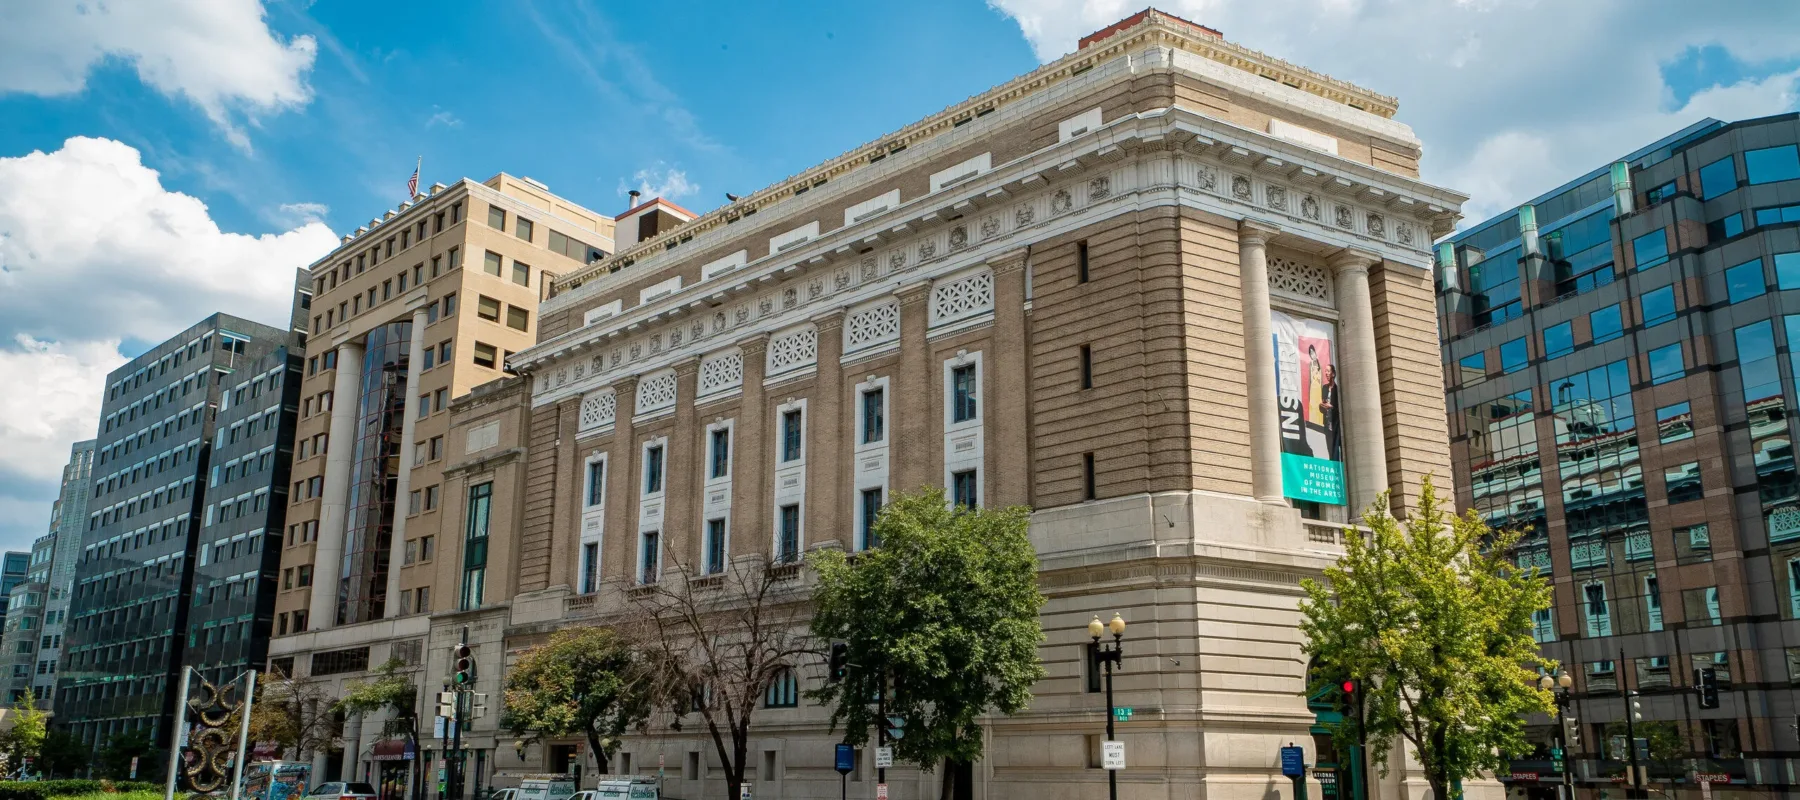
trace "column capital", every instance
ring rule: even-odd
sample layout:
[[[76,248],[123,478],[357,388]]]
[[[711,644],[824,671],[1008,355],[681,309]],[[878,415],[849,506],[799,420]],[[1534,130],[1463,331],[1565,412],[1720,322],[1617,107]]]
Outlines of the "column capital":
[[[898,297],[902,306],[914,305],[924,300],[928,294],[932,283],[928,280],[922,279],[897,287],[893,293]]]
[[[1380,256],[1370,251],[1347,247],[1337,251],[1329,257],[1328,263],[1337,273],[1356,272],[1366,272],[1375,262],[1380,260]]]
[[[737,345],[746,356],[759,356],[765,352],[770,336],[766,332],[752,335],[738,341]]]
[[[1028,252],[1028,248],[1021,248],[1003,253],[988,259],[987,263],[993,273],[997,276],[1012,273],[1023,269],[1026,263]]]
[[[846,313],[844,309],[838,308],[815,315],[811,319],[820,332],[832,331],[841,329]]]
[[[676,376],[679,379],[694,375],[698,370],[700,359],[699,355],[691,355],[676,362],[672,365]]]
[[[1240,246],[1247,245],[1255,246],[1267,244],[1271,238],[1281,233],[1282,229],[1273,223],[1245,218],[1239,221],[1239,236]]]

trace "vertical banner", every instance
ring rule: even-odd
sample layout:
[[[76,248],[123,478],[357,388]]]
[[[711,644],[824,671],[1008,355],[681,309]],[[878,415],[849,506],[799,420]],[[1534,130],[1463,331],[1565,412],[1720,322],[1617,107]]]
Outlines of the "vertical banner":
[[[1284,497],[1338,506],[1347,503],[1342,450],[1342,418],[1339,383],[1335,362],[1334,331],[1329,323],[1296,317],[1277,311],[1271,313],[1277,376],[1277,392],[1281,437],[1281,472]]]

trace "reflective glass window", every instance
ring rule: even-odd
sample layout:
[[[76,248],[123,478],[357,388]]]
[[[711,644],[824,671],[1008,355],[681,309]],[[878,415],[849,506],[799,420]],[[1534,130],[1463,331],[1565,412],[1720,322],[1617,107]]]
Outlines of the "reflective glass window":
[[[1683,376],[1685,372],[1685,366],[1680,344],[1676,343],[1652,351],[1648,354],[1651,380],[1653,384],[1664,383]]]
[[[1760,258],[1728,268],[1725,273],[1728,301],[1734,304],[1744,300],[1763,295],[1767,290]]]
[[[1668,258],[1668,247],[1666,233],[1660,229],[1635,238],[1632,242],[1635,268],[1642,269],[1666,262]]]
[[[1500,347],[1501,364],[1503,373],[1511,373],[1525,367],[1529,361],[1527,343],[1525,339],[1522,337],[1503,343]]]
[[[1593,342],[1597,343],[1616,338],[1622,334],[1622,318],[1619,305],[1615,304],[1596,310],[1590,314],[1590,326]]]
[[[1744,151],[1747,182],[1753,185],[1800,178],[1800,146],[1792,145],[1786,145],[1775,147]]]
[[[1737,189],[1737,184],[1734,161],[1730,155],[1700,168],[1701,199],[1710,199]]]
[[[1676,312],[1675,298],[1672,286],[1666,286],[1647,292],[1640,296],[1640,306],[1645,327],[1653,326],[1674,319]]]
[[[1547,328],[1543,332],[1543,346],[1545,358],[1553,358],[1565,355],[1573,350],[1572,323],[1564,322]]]

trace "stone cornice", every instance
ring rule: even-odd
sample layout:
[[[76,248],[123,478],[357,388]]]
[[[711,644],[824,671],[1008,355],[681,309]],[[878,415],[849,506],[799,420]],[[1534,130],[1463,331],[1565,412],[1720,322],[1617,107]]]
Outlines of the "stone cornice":
[[[1129,63],[1128,53],[1151,45],[1185,53],[1273,82],[1278,95],[1286,92],[1342,105],[1341,116],[1367,115],[1362,127],[1383,138],[1405,138],[1407,146],[1418,147],[1405,127],[1390,120],[1398,108],[1395,99],[1220,39],[1169,22],[1152,13],[1141,23],[880,138],[645,241],[621,249],[611,257],[556,279],[557,292],[687,244],[697,237],[791,199],[969,123],[1062,82],[1074,79],[1097,80],[1108,62],[1125,61],[1124,76],[1138,75],[1147,67]],[[1174,69],[1172,59],[1148,68]]]

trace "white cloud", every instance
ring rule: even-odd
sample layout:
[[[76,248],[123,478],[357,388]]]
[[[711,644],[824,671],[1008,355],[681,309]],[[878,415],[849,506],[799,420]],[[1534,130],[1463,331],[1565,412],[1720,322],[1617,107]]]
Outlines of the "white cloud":
[[[434,105],[435,112],[427,119],[426,128],[441,126],[453,129],[462,127],[463,122],[451,112]]]
[[[107,139],[71,138],[55,152],[0,159],[0,261],[0,376],[5,376],[6,392],[0,392],[0,499],[53,495],[70,442],[94,436],[106,373],[125,361],[118,344],[127,337],[157,343],[212,313],[222,311],[284,327],[289,317],[295,271],[331,250],[338,240],[324,224],[311,220],[283,233],[256,236],[222,232],[197,198],[164,189],[156,172],[144,166],[134,148]],[[324,210],[315,204],[295,203],[291,208]]]
[[[330,211],[329,206],[321,203],[312,202],[283,203],[279,207],[279,215],[286,220],[290,220],[297,224],[301,224],[313,222],[323,222],[325,217]]]
[[[140,80],[167,96],[183,96],[198,106],[238,147],[249,147],[241,122],[255,123],[259,116],[305,105],[312,96],[305,76],[314,64],[317,46],[312,36],[296,36],[285,41],[267,27],[262,0],[169,0],[154,3],[89,0],[32,0],[7,4],[6,25],[0,25],[0,91],[53,96],[81,92],[93,67],[111,57],[134,65]]]
[[[645,199],[660,197],[671,200],[698,193],[701,187],[697,184],[690,182],[684,170],[669,167],[660,162],[650,167],[639,170],[633,174],[631,181],[620,180],[618,192],[623,197],[632,188],[638,189]]]
[[[1423,178],[1472,194],[1465,219],[1477,222],[1710,114],[1726,121],[1794,110],[1800,74],[1784,72],[1699,92],[1677,106],[1662,67],[1694,48],[1718,46],[1746,64],[1763,64],[1800,57],[1800,4],[1718,0],[1699,15],[1683,0],[1588,0],[1578,3],[1501,0],[1420,3],[1407,0],[1163,0],[1158,8],[1224,32],[1228,40],[1399,98],[1399,120],[1410,124],[1424,143]],[[1075,49],[1078,38],[1143,9],[1142,0],[989,0],[989,5],[1014,19],[1040,59],[1049,61]]]

